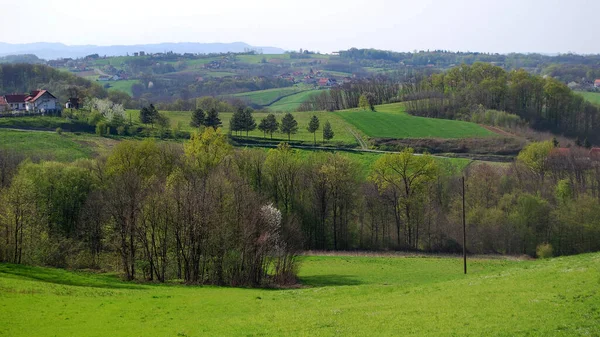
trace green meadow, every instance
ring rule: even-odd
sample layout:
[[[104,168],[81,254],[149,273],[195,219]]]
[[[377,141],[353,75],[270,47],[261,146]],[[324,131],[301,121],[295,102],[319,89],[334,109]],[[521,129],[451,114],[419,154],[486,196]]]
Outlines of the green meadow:
[[[586,100],[590,102],[595,104],[600,105],[600,92],[590,92],[578,91],[577,93],[584,97]]]
[[[90,146],[94,141],[85,141],[80,137],[76,135],[67,133],[60,135],[54,132],[41,132],[23,131],[0,129],[0,149],[11,150],[23,155],[32,157],[56,160],[59,161],[72,161],[83,158],[88,158],[92,156],[94,152]]]
[[[384,105],[376,106],[376,111],[353,110],[339,111],[334,113],[369,137],[380,138],[461,138],[484,137],[494,136],[494,133],[476,124],[462,121],[430,118],[412,116],[404,112],[404,107],[402,103]]]
[[[248,92],[232,95],[235,97],[247,100],[251,103],[263,106],[268,105],[280,97],[296,93],[302,90],[301,88],[297,87],[287,87],[283,88],[279,88]]]
[[[74,272],[55,269],[0,264],[0,336],[188,336],[499,336],[600,336],[600,253],[532,261],[496,259],[469,260],[469,275],[462,275],[462,259],[449,257],[404,257],[314,256],[301,258],[299,287],[287,289],[251,289],[127,283],[119,281],[115,275]]]
[[[308,124],[312,116],[316,115],[319,119],[322,127],[316,132],[317,142],[322,142],[322,128],[325,122],[329,121],[334,131],[335,135],[332,141],[352,145],[357,144],[355,138],[350,131],[348,131],[349,126],[343,119],[332,113],[328,112],[292,112],[298,124],[298,129],[297,133],[291,135],[291,140],[296,141],[313,142],[313,134],[307,131]],[[189,124],[191,120],[192,111],[162,111],[170,120],[172,126],[178,126],[185,130],[192,130]],[[233,113],[227,112],[218,114],[223,124],[223,128],[227,133],[229,130],[229,122]],[[136,123],[139,119],[139,110],[127,110],[127,119],[131,118]],[[277,132],[273,134],[273,140],[284,141],[288,140],[288,135]],[[267,116],[270,112],[255,112],[253,115],[258,125],[261,119]],[[255,138],[263,138],[264,136],[260,130],[256,130],[249,132],[248,136]],[[275,112],[277,120],[280,122],[285,113]],[[246,136],[245,132],[239,135]],[[269,134],[266,138],[270,139]]]
[[[297,111],[301,104],[306,101],[308,97],[315,94],[320,92],[319,88],[318,89],[310,90],[304,91],[285,97],[269,106],[268,109],[272,111],[276,111],[291,112]]]

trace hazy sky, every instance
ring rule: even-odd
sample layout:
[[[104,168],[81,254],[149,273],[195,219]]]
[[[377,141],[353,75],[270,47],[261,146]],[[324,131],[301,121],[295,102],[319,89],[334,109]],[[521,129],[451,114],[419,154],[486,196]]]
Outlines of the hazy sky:
[[[157,43],[164,42],[245,42],[255,46],[275,46],[290,50],[301,48],[326,52],[355,47],[368,47],[401,51],[429,49],[494,52],[555,52],[600,53],[600,0],[422,0],[367,0],[210,0],[175,0],[161,1],[139,0],[0,0],[6,12],[1,17],[0,42],[18,43],[35,42],[61,42],[67,44],[95,44],[100,45]]]

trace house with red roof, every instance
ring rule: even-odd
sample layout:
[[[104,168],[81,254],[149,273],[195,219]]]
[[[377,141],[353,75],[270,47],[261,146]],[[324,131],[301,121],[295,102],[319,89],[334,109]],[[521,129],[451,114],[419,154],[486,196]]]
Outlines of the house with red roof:
[[[600,79],[596,79],[594,83],[594,87],[599,88],[600,88]]]
[[[29,94],[8,94],[1,97],[0,104],[4,102],[6,103],[6,110],[14,111],[12,113],[17,113],[21,112],[25,113],[52,113],[60,110],[57,98],[48,91],[39,89],[33,91]]]
[[[3,96],[0,96],[0,113],[3,112],[9,111],[10,109],[8,104]]]

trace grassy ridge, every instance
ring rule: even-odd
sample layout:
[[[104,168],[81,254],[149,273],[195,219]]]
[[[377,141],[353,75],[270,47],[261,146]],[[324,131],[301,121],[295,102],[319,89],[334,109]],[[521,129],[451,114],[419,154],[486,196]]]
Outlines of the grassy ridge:
[[[299,335],[322,336],[399,336],[597,336],[600,326],[600,297],[598,290],[600,254],[589,254],[541,261],[471,260],[469,276],[462,275],[462,260],[450,258],[340,257],[304,257],[299,274],[304,287],[299,289],[275,290],[147,285],[124,283],[111,276],[67,272],[60,270],[0,264],[0,335],[15,336],[200,336]]]
[[[355,110],[339,111],[334,113],[370,137],[383,138],[460,138],[485,137],[495,136],[495,134],[488,130],[476,124],[462,121],[428,118],[412,116],[404,112],[404,106],[400,103],[394,104],[382,105],[376,107],[376,112]]]

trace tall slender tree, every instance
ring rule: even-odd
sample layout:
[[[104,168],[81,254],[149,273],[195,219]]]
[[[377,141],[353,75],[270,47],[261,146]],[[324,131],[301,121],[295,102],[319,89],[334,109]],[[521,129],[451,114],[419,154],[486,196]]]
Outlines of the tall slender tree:
[[[206,118],[205,122],[205,126],[207,127],[211,127],[216,130],[218,128],[222,125],[222,123],[219,117],[219,114],[216,109],[212,108],[209,112]]]
[[[317,116],[315,115],[314,114],[309,122],[307,129],[310,133],[313,133],[314,139],[314,145],[316,145],[316,132],[319,128],[319,120]]]
[[[326,121],[326,122],[323,129],[323,142],[330,140],[334,137],[334,132],[329,121]]]

